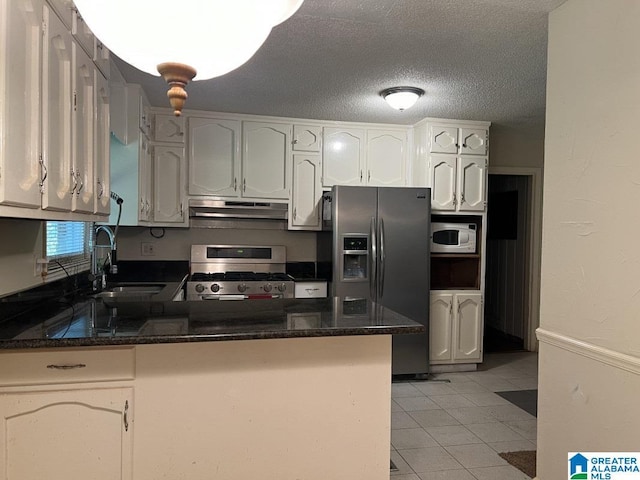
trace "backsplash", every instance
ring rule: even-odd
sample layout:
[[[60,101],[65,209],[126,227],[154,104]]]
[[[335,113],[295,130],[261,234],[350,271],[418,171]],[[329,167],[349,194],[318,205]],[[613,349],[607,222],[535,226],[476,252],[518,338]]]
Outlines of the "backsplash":
[[[288,262],[316,262],[316,232],[296,232],[284,230],[217,229],[190,228],[172,228],[120,227],[117,238],[119,260],[177,260],[188,261],[190,257],[190,248],[192,244],[251,245],[285,245]],[[154,255],[142,255],[142,243],[151,243]]]

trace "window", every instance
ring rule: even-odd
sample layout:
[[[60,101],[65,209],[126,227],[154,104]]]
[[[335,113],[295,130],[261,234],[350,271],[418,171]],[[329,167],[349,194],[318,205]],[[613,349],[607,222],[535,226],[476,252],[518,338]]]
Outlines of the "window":
[[[92,223],[84,222],[54,221],[46,221],[46,244],[45,257],[49,260],[48,271],[48,280],[53,280],[61,278],[66,275],[72,275],[90,268],[90,261],[93,225]]]

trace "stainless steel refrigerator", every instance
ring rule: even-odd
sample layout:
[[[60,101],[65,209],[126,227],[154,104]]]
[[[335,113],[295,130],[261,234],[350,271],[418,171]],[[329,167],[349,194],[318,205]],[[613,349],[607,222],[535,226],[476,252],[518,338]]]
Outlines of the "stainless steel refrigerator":
[[[427,374],[429,369],[429,338],[428,334],[430,299],[430,189],[410,187],[378,187],[334,186],[332,190],[332,228],[333,272],[332,287],[334,295],[343,297],[368,298],[425,325],[428,329],[426,334],[393,335],[392,374]]]

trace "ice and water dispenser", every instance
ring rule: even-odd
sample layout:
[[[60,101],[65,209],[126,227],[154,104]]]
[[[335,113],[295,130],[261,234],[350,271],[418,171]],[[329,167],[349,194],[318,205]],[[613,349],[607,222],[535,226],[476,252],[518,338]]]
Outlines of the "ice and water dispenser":
[[[369,252],[368,245],[368,235],[345,235],[343,238],[343,245],[342,254],[343,260],[342,264],[343,270],[342,274],[343,280],[360,281],[368,281]]]

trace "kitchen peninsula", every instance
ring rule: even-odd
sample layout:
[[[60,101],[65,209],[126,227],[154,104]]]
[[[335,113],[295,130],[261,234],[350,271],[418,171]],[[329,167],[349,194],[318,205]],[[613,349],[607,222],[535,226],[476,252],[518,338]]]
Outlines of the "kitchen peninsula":
[[[11,320],[0,325],[0,407],[3,423],[0,439],[0,464],[6,465],[8,478],[38,478],[155,479],[159,478],[220,479],[256,478],[271,479],[389,479],[391,334],[421,332],[425,327],[371,302],[336,298],[295,300],[206,302],[137,302],[111,306],[91,297],[49,320],[36,319],[19,327]]]

